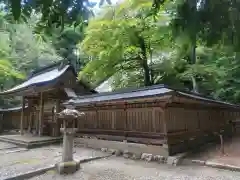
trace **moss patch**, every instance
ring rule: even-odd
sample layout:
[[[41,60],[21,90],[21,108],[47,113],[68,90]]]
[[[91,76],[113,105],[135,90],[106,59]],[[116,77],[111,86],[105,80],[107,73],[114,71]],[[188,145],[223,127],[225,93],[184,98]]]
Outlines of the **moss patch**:
[[[33,164],[38,163],[41,161],[38,159],[23,159],[25,160],[20,160],[15,162],[15,164]]]
[[[54,170],[50,170],[45,173],[47,174],[56,174],[56,171]]]

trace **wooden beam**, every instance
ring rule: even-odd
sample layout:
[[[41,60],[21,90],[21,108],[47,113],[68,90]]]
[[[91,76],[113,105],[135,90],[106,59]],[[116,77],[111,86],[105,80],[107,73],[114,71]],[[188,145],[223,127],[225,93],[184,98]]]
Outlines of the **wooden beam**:
[[[86,137],[95,138],[103,140],[118,141],[122,142],[123,140],[127,140],[127,142],[139,143],[141,144],[154,145],[158,145],[158,146],[163,144],[167,142],[162,138],[155,139],[149,138],[133,137],[127,137],[114,135],[110,135],[94,134],[83,134],[79,133],[75,136],[80,137]]]
[[[43,115],[44,111],[43,113],[44,109],[44,103],[43,98],[43,94],[41,91],[40,96],[39,111],[39,127],[38,132],[39,136],[41,136],[43,131],[43,118],[44,116]]]
[[[20,129],[20,134],[23,135],[23,127],[24,115],[25,103],[25,99],[23,95],[22,100],[22,105],[21,116]]]
[[[157,139],[166,137],[166,134],[164,133],[145,132],[135,131],[130,131],[114,130],[98,129],[79,129],[77,133],[90,134],[108,135],[112,135],[123,136],[131,137],[148,138]]]

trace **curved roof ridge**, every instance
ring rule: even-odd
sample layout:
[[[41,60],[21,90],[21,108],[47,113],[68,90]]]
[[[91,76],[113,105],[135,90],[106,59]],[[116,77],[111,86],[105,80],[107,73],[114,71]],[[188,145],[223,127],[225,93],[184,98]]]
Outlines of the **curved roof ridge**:
[[[83,96],[79,96],[75,99],[80,99],[89,97],[102,96],[112,95],[125,93],[136,92],[137,92],[150,89],[153,90],[151,89],[163,88],[167,88],[169,87],[163,84],[159,84],[157,85],[151,86],[147,86],[139,88],[128,88],[120,89],[116,91],[109,92],[105,92],[94,94]]]
[[[28,78],[29,79],[37,75],[42,72],[43,73],[45,73],[46,70],[50,70],[55,67],[57,66],[60,67],[64,62],[62,59],[61,61],[55,62],[52,63],[46,66],[42,67],[39,68],[31,72]]]
[[[50,83],[58,78],[67,71],[70,67],[70,65],[66,65],[63,69],[59,70],[58,68],[55,68],[50,71],[40,74],[39,74],[28,79],[22,83],[8,90],[6,90],[2,92],[0,92],[0,95],[9,94],[17,92],[32,86],[36,86],[43,85],[47,83]]]

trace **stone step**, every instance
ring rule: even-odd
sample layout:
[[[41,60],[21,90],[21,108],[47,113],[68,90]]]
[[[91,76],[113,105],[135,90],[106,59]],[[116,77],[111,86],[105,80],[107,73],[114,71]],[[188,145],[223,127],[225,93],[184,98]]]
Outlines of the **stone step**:
[[[11,143],[17,145],[21,147],[28,148],[33,148],[47,145],[51,145],[52,144],[61,142],[62,140],[61,138],[55,139],[46,140],[36,141],[27,142],[22,140],[17,140],[4,137],[0,137],[0,141],[3,142]]]
[[[26,148],[14,147],[16,148],[6,149],[1,149],[0,151],[0,155],[3,155],[13,153],[25,151],[29,150]]]

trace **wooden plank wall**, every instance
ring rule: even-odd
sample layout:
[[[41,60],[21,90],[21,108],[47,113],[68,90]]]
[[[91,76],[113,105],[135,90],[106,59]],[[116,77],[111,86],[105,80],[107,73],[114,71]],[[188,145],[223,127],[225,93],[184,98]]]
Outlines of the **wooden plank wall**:
[[[166,110],[167,124],[168,133],[172,133],[177,132],[186,131],[190,132],[197,131],[213,130],[225,125],[231,120],[236,120],[236,118],[240,117],[240,112],[235,112],[230,110],[224,109],[218,109],[220,110],[212,109],[200,109],[196,110],[192,109],[188,109],[179,107],[179,108],[175,107],[171,107]]]
[[[20,129],[20,122],[21,112],[17,112],[19,111],[15,112],[4,112],[3,115],[3,129],[6,130],[16,129]],[[28,117],[29,116],[25,115],[23,125],[24,128],[27,129],[27,123]]]
[[[5,130],[20,129],[20,128],[21,110],[17,111],[15,111],[3,112],[3,129]],[[30,112],[27,108],[24,112],[24,116],[23,127],[26,131],[28,129],[28,125],[30,118]],[[44,123],[45,123],[52,120],[52,117],[51,108],[46,107],[44,111]],[[38,111],[40,110],[35,110],[35,111],[31,113],[34,113],[32,125],[32,128],[35,129],[38,118]]]
[[[75,108],[85,113],[85,115],[81,117],[78,121],[78,128],[80,131],[85,129],[106,130],[129,132],[127,131],[154,133],[164,133],[164,121],[163,112],[162,108],[154,106],[150,106],[150,107],[138,104],[138,106],[134,105],[120,106],[113,106],[105,107],[107,106],[97,107],[91,107],[83,109],[84,108]]]
[[[219,138],[216,134],[223,130],[226,135],[230,133],[231,129],[231,125],[229,123],[230,119],[233,121],[240,117],[240,112],[229,109],[203,108],[195,109],[197,108],[175,107],[168,107],[165,112],[166,113],[167,129],[167,140],[169,145],[184,144],[185,142],[184,148],[188,145],[196,143],[197,144],[211,139],[212,138]]]

